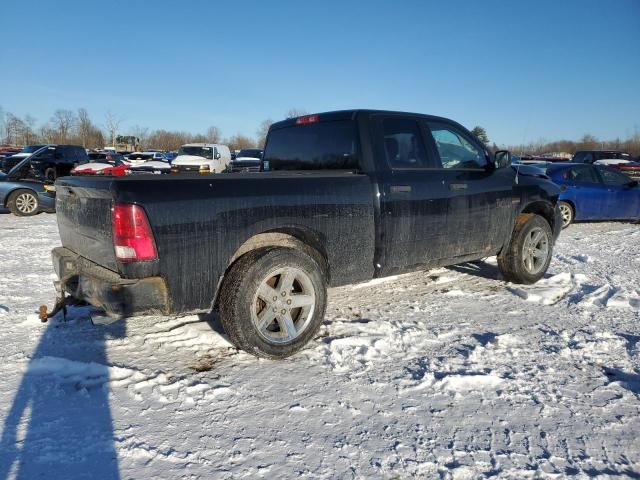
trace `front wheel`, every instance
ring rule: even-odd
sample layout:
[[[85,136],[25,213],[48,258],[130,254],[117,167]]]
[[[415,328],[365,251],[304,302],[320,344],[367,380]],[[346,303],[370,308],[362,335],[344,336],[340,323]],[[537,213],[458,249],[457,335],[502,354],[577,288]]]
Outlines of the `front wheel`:
[[[251,252],[241,257],[231,269],[222,287],[220,299],[220,318],[225,331],[233,344],[249,353],[260,357],[279,359],[287,357],[302,349],[315,335],[323,321],[326,305],[326,285],[323,271],[314,259],[299,251],[287,248],[274,248]]]
[[[515,283],[531,284],[537,282],[546,272],[552,257],[553,238],[550,225],[543,217],[533,214],[521,214],[518,218],[509,244],[498,256],[498,265],[502,274],[507,281]]]
[[[28,189],[21,189],[12,193],[7,203],[7,207],[15,216],[31,216],[37,214],[39,209],[39,202],[37,194],[33,191]]]

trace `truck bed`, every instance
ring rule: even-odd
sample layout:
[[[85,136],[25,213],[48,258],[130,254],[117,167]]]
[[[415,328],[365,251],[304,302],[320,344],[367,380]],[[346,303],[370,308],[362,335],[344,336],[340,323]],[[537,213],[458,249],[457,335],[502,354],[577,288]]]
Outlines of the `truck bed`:
[[[92,178],[86,177],[66,177],[57,181],[57,205],[59,229],[63,247],[126,278],[163,277],[172,300],[171,310],[177,312],[210,310],[216,288],[234,253],[252,236],[265,232],[291,232],[321,246],[332,268],[329,283],[334,286],[372,278],[374,270],[375,230],[374,193],[369,176],[342,171],[286,172],[203,175],[140,176]],[[140,204],[149,216],[160,260],[130,264],[117,261],[113,249],[111,227],[111,203]]]

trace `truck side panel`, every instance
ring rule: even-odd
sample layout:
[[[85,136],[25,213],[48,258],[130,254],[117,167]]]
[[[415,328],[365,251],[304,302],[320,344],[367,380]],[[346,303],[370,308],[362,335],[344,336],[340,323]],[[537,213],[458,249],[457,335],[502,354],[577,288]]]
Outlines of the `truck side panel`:
[[[330,267],[331,285],[336,286],[373,278],[374,231],[373,194],[371,182],[367,176],[332,172],[319,174],[231,174],[217,177],[195,178],[172,177],[170,182],[159,178],[139,180],[131,178],[115,180],[112,187],[115,201],[137,203],[144,206],[153,229],[160,259],[158,270],[167,283],[172,303],[171,310],[177,312],[205,310],[210,308],[217,285],[235,252],[252,236],[269,231],[295,232],[317,238]],[[126,276],[128,265],[120,265]]]

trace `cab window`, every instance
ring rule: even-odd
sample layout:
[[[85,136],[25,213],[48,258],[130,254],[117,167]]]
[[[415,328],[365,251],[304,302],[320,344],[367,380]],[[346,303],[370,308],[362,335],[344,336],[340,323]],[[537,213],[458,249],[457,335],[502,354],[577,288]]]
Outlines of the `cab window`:
[[[420,127],[418,121],[411,119],[396,117],[389,117],[382,120],[382,125],[385,156],[388,164],[393,168],[422,168],[429,167],[427,157],[426,151]]]
[[[484,150],[479,147],[472,141],[460,130],[450,125],[433,122],[429,122],[428,125],[434,140],[439,155],[442,168],[449,169],[480,169],[486,166],[487,162]]]

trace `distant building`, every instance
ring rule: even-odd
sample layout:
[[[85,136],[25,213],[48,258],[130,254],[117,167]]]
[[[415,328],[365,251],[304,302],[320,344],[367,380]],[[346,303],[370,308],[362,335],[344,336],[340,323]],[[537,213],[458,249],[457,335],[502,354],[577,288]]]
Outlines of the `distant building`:
[[[131,151],[129,152],[137,151],[140,147],[140,140],[138,137],[130,135],[117,135],[116,138],[116,150],[121,151]]]

